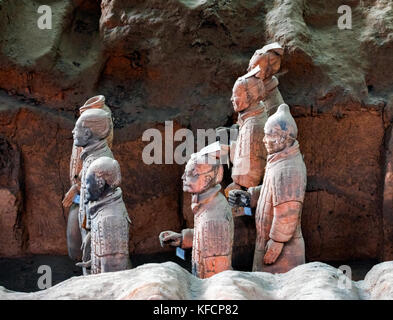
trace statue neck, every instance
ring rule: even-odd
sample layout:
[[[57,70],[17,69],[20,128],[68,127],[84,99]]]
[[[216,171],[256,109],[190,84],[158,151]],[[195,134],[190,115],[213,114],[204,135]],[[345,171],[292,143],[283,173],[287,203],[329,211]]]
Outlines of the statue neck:
[[[107,144],[107,140],[105,139],[97,141],[96,141],[90,144],[83,148],[83,151],[82,151],[80,156],[82,160],[84,160],[95,151],[103,149],[108,146]]]
[[[249,107],[246,109],[238,113],[238,123],[241,127],[244,124],[245,120],[251,117],[256,116],[264,112],[264,106],[263,102],[260,101],[254,105]]]
[[[221,185],[219,184],[216,185],[201,193],[196,194],[192,194],[192,203],[206,203],[210,202],[210,200],[216,196],[221,189]]]
[[[122,197],[122,191],[120,187],[118,187],[114,189],[110,189],[103,194],[97,201],[93,201],[89,202],[88,208],[90,216],[93,218],[96,212],[97,212],[103,207],[112,203],[116,201]]]
[[[273,154],[267,156],[267,165],[268,166],[281,160],[294,156],[301,152],[300,151],[299,144],[297,140],[295,140],[295,141],[291,146],[286,148],[283,150]]]

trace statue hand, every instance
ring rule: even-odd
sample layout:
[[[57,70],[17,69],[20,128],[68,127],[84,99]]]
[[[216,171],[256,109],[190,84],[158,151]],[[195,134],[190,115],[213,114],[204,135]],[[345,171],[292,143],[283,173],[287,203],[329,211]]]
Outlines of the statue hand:
[[[65,208],[69,208],[72,204],[75,197],[78,192],[77,185],[72,185],[68,192],[66,194],[62,202],[62,203]]]
[[[178,233],[171,231],[163,231],[165,232],[161,232],[159,236],[160,243],[162,247],[170,245],[169,246],[177,247],[181,246],[182,235],[179,233]]]
[[[268,264],[273,264],[277,259],[281,253],[284,246],[284,243],[273,241],[275,240],[270,239],[266,245],[265,250],[264,263],[270,265]]]
[[[84,262],[79,262],[75,264],[75,266],[83,268],[90,268],[91,266],[91,260]]]
[[[233,190],[242,190],[240,185],[239,185],[234,182],[233,182],[227,186],[224,191],[225,197],[228,198],[229,196],[229,192]]]
[[[86,251],[90,249],[91,241],[91,232],[88,232],[83,240],[81,248],[83,255],[83,261],[85,261],[85,257],[86,257],[88,253],[88,252]]]
[[[246,191],[240,190],[231,190],[230,192],[229,190],[228,201],[231,207],[249,207],[251,202],[251,198],[250,194]]]

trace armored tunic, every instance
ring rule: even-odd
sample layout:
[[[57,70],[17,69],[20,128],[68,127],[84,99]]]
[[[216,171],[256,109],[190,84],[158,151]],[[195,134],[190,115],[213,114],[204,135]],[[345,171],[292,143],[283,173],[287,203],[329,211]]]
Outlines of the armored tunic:
[[[275,208],[281,204],[292,201],[296,201],[303,204],[305,194],[307,177],[305,165],[300,151],[297,140],[294,145],[280,152],[268,156],[267,165],[262,186],[248,188],[251,195],[251,206],[256,208],[256,216],[255,216],[257,235],[254,258],[253,271],[261,271],[275,273],[284,273],[301,264],[305,263],[305,253],[304,242],[301,230],[301,212],[291,212],[281,216],[275,213]],[[284,243],[283,249],[277,260],[272,265],[265,265],[263,261],[265,253],[265,247],[269,239]]]
[[[81,229],[90,230],[90,218],[87,213],[85,201],[85,196],[86,174],[88,169],[91,163],[95,160],[101,157],[105,156],[113,158],[113,155],[109,147],[108,148],[107,140],[102,140],[98,142],[83,149],[83,150],[80,156],[83,162],[81,173],[81,186],[80,195],[79,218],[79,224]],[[82,239],[84,238],[84,234],[82,234]]]
[[[182,248],[188,248],[192,247],[192,271],[194,275],[200,278],[207,278],[223,271],[232,269],[232,252],[234,229],[234,225],[231,210],[225,198],[220,192],[221,186],[217,185],[203,194],[193,195],[192,206],[194,214],[194,229],[186,229],[182,231]]]
[[[91,218],[91,274],[117,271],[129,269],[131,265],[129,257],[129,228],[130,220],[122,198],[122,193],[121,188],[117,187],[114,191],[98,201],[90,202],[88,207],[89,215]]]
[[[267,116],[262,105],[258,105],[252,108],[248,108],[246,112],[239,113],[238,123],[239,125],[239,134],[237,140],[233,158],[232,179],[236,184],[247,188],[259,185],[262,179],[264,168],[266,161],[266,151],[263,145],[264,131],[264,126],[267,120]]]

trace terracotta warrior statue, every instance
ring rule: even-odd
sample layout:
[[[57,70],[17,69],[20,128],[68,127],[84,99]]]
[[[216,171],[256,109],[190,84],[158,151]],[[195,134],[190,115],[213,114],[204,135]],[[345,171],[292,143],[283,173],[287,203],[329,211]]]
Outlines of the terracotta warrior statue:
[[[284,273],[301,264],[305,263],[305,248],[301,230],[301,215],[307,181],[306,169],[297,139],[297,127],[287,104],[282,104],[275,113],[268,120],[265,125],[265,136],[263,141],[268,154],[265,174],[262,186],[250,187],[248,191],[236,190],[229,191],[229,202],[231,206],[247,206],[256,207],[256,213],[255,217],[257,236],[254,258],[253,271],[261,271],[275,273]]]
[[[70,208],[67,223],[67,244],[69,256],[73,260],[77,261],[81,259],[81,239],[78,220],[80,189],[80,174],[82,167],[82,162],[80,155],[82,152],[83,148],[73,145],[72,153],[70,161],[70,177],[71,187],[65,196],[63,202],[63,206],[66,208]],[[101,95],[88,99],[83,106],[79,109],[80,115],[85,111],[91,109],[102,109],[111,114],[110,108],[105,105],[105,97]],[[112,148],[113,134],[113,124],[112,129],[107,139],[109,148]]]
[[[220,183],[223,177],[223,167],[215,155],[209,154],[201,154],[197,153],[192,155],[186,166],[185,171],[182,177],[183,183],[183,190],[192,194],[192,210],[194,214],[194,229],[185,229],[180,233],[169,231],[162,232],[159,237],[162,246],[168,245],[185,249],[192,247],[192,271],[194,275],[200,278],[207,278],[225,270],[232,270],[232,251],[234,231],[234,225],[231,210],[226,199],[220,192],[221,187]]]
[[[83,255],[81,264],[76,264],[84,268],[84,274],[88,274],[89,263],[90,259],[90,233],[89,235],[91,221],[87,211],[85,202],[86,178],[87,171],[92,162],[98,158],[105,156],[112,158],[114,157],[107,143],[107,139],[112,130],[112,123],[110,114],[101,109],[91,109],[83,112],[77,121],[73,133],[75,146],[84,148],[80,156],[83,163],[80,175],[81,186],[80,187],[80,202],[78,218],[79,226],[83,243],[82,248]]]
[[[88,204],[88,215],[91,220],[91,273],[93,274],[125,270],[131,268],[129,253],[129,224],[131,223],[124,203],[122,197],[122,191],[119,186],[121,182],[121,176],[120,167],[117,161],[109,157],[104,156],[93,161],[89,167],[86,174],[86,185],[85,203]]]
[[[235,112],[238,112],[238,122],[239,132],[236,141],[231,141],[227,147],[233,167],[232,168],[232,177],[233,183],[228,186],[225,190],[226,197],[230,191],[235,189],[246,190],[250,187],[259,185],[262,180],[266,159],[266,151],[263,147],[262,141],[264,136],[264,126],[270,113],[275,112],[280,104],[284,103],[281,95],[278,89],[278,79],[273,75],[278,72],[280,68],[283,51],[282,47],[277,43],[273,43],[262,48],[256,51],[251,60],[248,69],[249,73],[237,79],[233,88],[232,101]]]

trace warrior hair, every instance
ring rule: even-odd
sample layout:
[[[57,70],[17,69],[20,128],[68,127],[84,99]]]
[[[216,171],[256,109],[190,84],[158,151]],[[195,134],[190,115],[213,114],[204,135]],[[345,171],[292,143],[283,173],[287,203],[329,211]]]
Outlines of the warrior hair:
[[[247,102],[249,106],[252,106],[260,102],[260,101],[264,94],[264,89],[263,82],[261,81],[253,81],[253,85],[250,85],[251,79],[253,78],[248,78],[240,77],[236,82],[238,86],[242,87],[245,90],[247,98]],[[257,90],[257,96],[255,97],[251,94],[251,90],[255,89]]]
[[[82,113],[82,114],[78,120],[82,121],[83,127],[88,128],[92,131],[92,133],[100,139],[104,139],[108,137],[110,133],[112,128],[112,124],[111,117],[109,113],[101,109],[89,109]]]
[[[96,177],[103,178],[108,185],[112,188],[115,188],[119,186],[121,182],[121,173],[119,163],[114,159],[107,157],[100,157],[92,162],[88,170],[87,174],[94,173]]]
[[[105,97],[102,95],[97,95],[99,96],[95,96],[87,100],[83,106],[79,108],[81,114],[85,111],[91,109],[103,109],[105,105]]]
[[[221,182],[223,178],[223,167],[219,158],[218,160],[214,154],[203,154],[195,153],[191,155],[190,162],[194,162],[197,166],[200,166],[204,168],[202,173],[214,172],[215,180],[216,184],[222,183]]]

